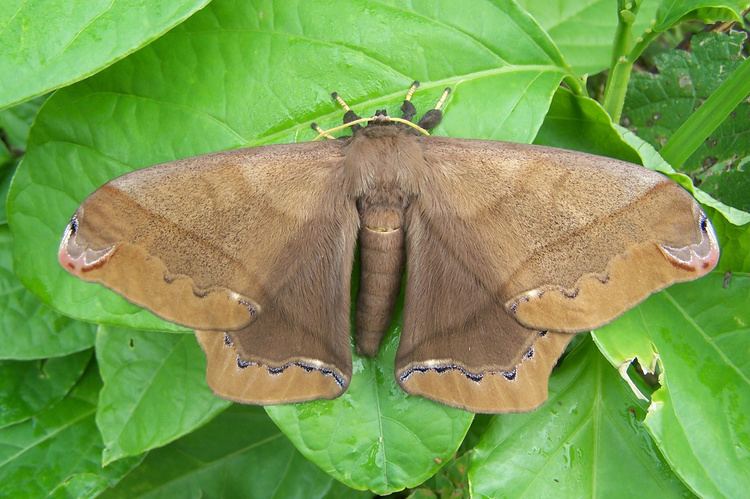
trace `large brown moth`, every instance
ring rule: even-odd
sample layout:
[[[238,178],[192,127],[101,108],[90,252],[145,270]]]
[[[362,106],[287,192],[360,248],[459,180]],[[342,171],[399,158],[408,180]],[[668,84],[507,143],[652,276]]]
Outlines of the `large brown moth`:
[[[402,104],[402,118],[390,118],[384,110],[363,120],[334,94],[346,111],[343,122],[354,131],[348,138],[234,150],[180,160],[129,173],[102,186],[81,205],[66,228],[59,252],[61,266],[78,277],[103,284],[170,321],[194,328],[208,359],[207,380],[217,395],[240,402],[270,404],[339,397],[347,388],[353,371],[350,344],[350,279],[357,242],[361,260],[354,335],[359,353],[375,356],[390,321],[405,267],[407,271],[402,330],[394,374],[405,391],[476,412],[528,411],[546,400],[548,375],[573,334],[604,325],[660,288],[707,274],[716,264],[720,252],[711,225],[692,196],[672,181],[643,167],[608,158],[539,146],[427,136],[443,117],[440,110],[448,93],[417,124],[411,98],[417,86],[415,81]]]

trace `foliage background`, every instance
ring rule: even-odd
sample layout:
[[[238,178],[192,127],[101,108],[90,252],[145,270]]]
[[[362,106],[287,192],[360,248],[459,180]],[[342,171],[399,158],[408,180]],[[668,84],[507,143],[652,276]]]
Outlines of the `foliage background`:
[[[624,496],[634,495],[738,497],[750,486],[750,335],[750,245],[747,158],[750,153],[747,46],[742,17],[746,3],[727,0],[603,0],[387,1],[195,1],[0,0],[0,192],[7,197],[7,212],[0,213],[0,497],[142,497],[346,497],[379,494],[419,497]],[[552,375],[549,401],[535,413],[481,417],[408,396],[396,388],[392,365],[400,323],[398,317],[378,359],[355,358],[355,375],[348,393],[337,400],[263,409],[233,405],[214,397],[204,383],[205,360],[191,333],[162,321],[100,287],[76,281],[56,266],[56,248],[67,219],[89,192],[119,174],[163,161],[241,146],[309,140],[312,120],[328,127],[342,117],[328,93],[336,89],[363,115],[385,106],[395,110],[412,79],[423,81],[414,103],[428,109],[446,85],[454,89],[439,135],[533,142],[602,154],[640,163],[671,175],[707,206],[722,243],[722,260],[713,275],[660,292],[614,323],[575,342]],[[618,373],[617,368],[644,394],[641,401]],[[690,121],[702,111],[711,118]]]

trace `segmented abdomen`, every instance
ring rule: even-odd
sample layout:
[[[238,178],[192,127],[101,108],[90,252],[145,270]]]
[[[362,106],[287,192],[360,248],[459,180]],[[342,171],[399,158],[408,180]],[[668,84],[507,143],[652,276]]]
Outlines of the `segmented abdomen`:
[[[392,319],[393,310],[399,293],[404,259],[404,233],[402,228],[379,227],[363,223],[359,236],[360,254],[360,279],[356,315],[356,340],[358,352],[370,356],[376,356],[381,341]]]

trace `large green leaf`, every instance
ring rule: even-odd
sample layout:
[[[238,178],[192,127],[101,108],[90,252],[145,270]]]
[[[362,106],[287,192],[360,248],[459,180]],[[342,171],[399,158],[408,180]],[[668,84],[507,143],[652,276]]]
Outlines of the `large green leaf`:
[[[57,402],[63,398],[80,378],[91,357],[90,350],[73,355],[46,360],[22,361],[0,361],[0,428],[27,420],[52,404]]]
[[[610,117],[597,101],[585,96],[578,96],[566,89],[561,87],[555,94],[551,105],[543,124],[534,140],[536,144],[558,147],[607,156],[635,163],[641,163],[641,158],[637,151],[627,142],[623,138],[613,124]]]
[[[299,454],[278,430],[260,408],[233,406],[202,428],[163,448],[151,452],[141,465],[115,487],[101,495],[101,499],[161,497],[199,498],[301,498],[360,497],[358,493],[343,486],[322,472]]]
[[[418,397],[409,396],[397,385],[394,374],[394,359],[398,343],[398,330],[394,329],[385,341],[377,358],[370,359],[354,356],[354,375],[346,393],[335,400],[283,406],[266,407],[267,412],[303,454],[335,478],[355,489],[368,489],[382,495],[417,485],[435,473],[455,452],[469,428],[472,420],[472,414]],[[395,319],[400,325],[401,303]]]
[[[615,366],[637,358],[641,366],[652,371],[659,365],[661,388],[654,393],[645,423],[672,468],[693,491],[702,497],[743,497],[750,487],[750,387],[750,306],[750,273],[736,273],[728,281],[720,271],[698,281],[676,285],[652,297],[614,322],[595,333],[597,344]]]
[[[446,120],[438,132],[458,136],[498,138],[527,142],[535,137],[553,93],[565,72],[560,55],[532,19],[509,1],[477,5],[485,24],[475,24],[476,15],[447,0],[407,8],[379,3],[327,2],[255,2],[238,4],[219,0],[156,42],[89,80],[56,93],[43,107],[31,132],[27,154],[16,176],[9,198],[9,216],[16,240],[16,270],[25,284],[43,299],[73,317],[141,329],[170,329],[167,325],[103,289],[68,276],[55,262],[55,251],[67,220],[81,201],[100,184],[127,171],[167,160],[245,145],[311,139],[310,122],[339,123],[342,113],[331,102],[327,92],[336,88],[359,111],[366,114],[381,106],[395,111],[413,77],[424,82],[414,101],[423,109],[431,105],[445,86],[455,87]]]
[[[95,336],[94,326],[61,315],[39,301],[37,297],[24,287],[13,272],[12,265],[12,238],[6,225],[0,225],[0,359],[36,359],[61,356],[93,347]]]
[[[551,378],[549,400],[538,410],[525,414],[496,416],[473,453],[469,476],[473,497],[677,497],[690,496],[688,492],[660,457],[641,421],[644,411],[617,372],[602,357],[587,337],[567,356]]]
[[[518,3],[531,13],[534,17],[549,34],[564,55],[566,60],[578,74],[595,74],[610,66],[618,19],[617,4],[616,0],[519,0]],[[637,33],[643,32],[650,24],[659,5],[659,0],[643,0],[633,26],[633,31]]]
[[[93,365],[80,382],[67,397],[29,420],[0,430],[0,497],[18,498],[31,497],[94,497],[97,493],[118,481],[139,462],[139,458],[126,459],[102,469],[100,459],[103,445],[94,420],[98,391],[101,385]]]
[[[705,22],[710,23],[722,20],[742,21],[742,11],[748,7],[746,0],[661,0],[652,29],[657,32],[665,31],[681,20],[687,18],[701,19]]]
[[[209,0],[163,0],[159,2],[144,0],[5,0],[0,11],[0,73],[0,109],[89,76],[156,38],[207,4]]]
[[[193,335],[150,334],[132,330],[99,328],[96,345],[97,358],[104,385],[100,395],[96,419],[105,443],[103,461],[105,465],[122,457],[137,455],[170,442],[204,424],[231,404],[214,396],[205,382],[205,358]]]

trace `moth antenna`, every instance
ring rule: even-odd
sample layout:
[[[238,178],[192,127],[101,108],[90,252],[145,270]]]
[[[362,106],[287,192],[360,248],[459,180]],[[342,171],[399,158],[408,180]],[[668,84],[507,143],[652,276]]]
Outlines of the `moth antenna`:
[[[442,120],[442,113],[441,109],[444,105],[448,96],[451,92],[451,88],[445,88],[441,96],[433,108],[426,112],[417,125],[427,130],[431,130],[437,126]]]
[[[311,128],[319,134],[319,135],[328,139],[334,139],[336,138],[329,133],[321,128],[318,124],[313,122],[312,124],[311,122]]]
[[[345,101],[341,98],[337,92],[332,92],[331,97],[345,110],[345,114],[343,120],[343,124],[348,124],[356,121],[362,118],[355,113]],[[361,127],[357,125],[352,125],[352,129],[353,133],[360,129]]]
[[[416,109],[411,100],[412,97],[416,90],[420,86],[419,82],[415,80],[409,88],[406,95],[403,103],[401,107],[402,115],[402,119],[409,121],[413,119],[416,114]]]
[[[410,101],[417,88],[419,88],[420,84],[420,82],[415,80],[411,85],[408,90],[404,100],[408,102]]]
[[[396,122],[404,124],[414,129],[418,132],[426,136],[429,136],[429,131],[410,121],[395,117],[387,117],[386,115],[385,120],[381,117],[357,118],[359,119],[325,130],[314,127],[318,125],[313,126],[314,130],[318,131],[319,135],[313,140],[317,140],[325,136],[331,138],[330,133],[345,129],[358,127],[363,123],[368,123],[376,120]]]
[[[451,92],[451,88],[445,88],[441,96],[436,104],[435,103],[434,109],[440,111],[444,104],[448,96]]]
[[[351,109],[347,103],[341,98],[337,92],[332,92],[331,96],[346,112],[351,111]]]

